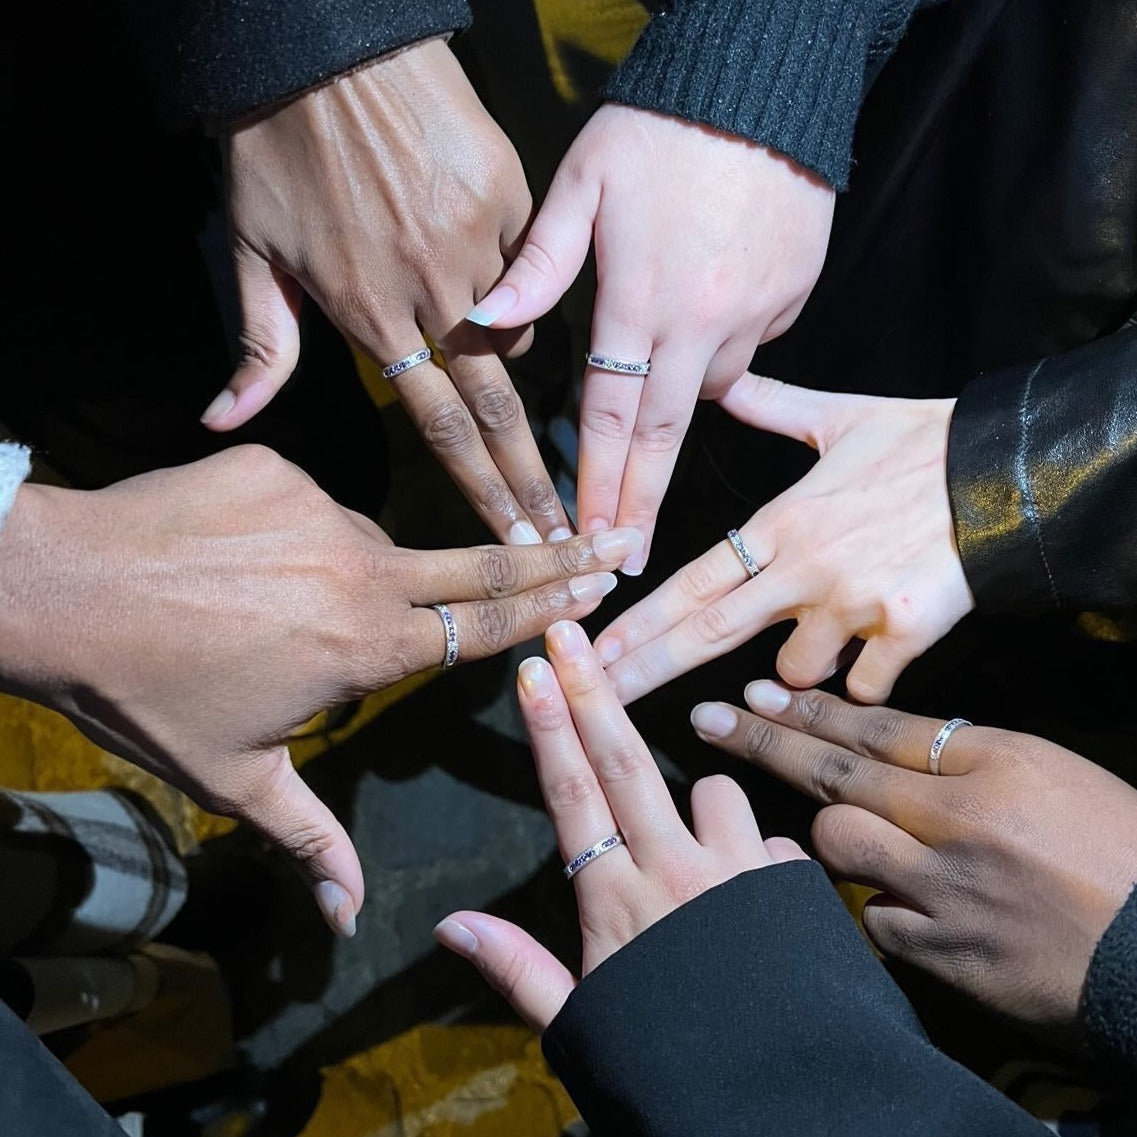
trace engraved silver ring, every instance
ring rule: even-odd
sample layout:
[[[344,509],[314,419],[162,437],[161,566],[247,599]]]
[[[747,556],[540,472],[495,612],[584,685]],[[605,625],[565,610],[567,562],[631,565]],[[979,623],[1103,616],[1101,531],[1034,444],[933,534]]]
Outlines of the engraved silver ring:
[[[590,352],[585,355],[586,365],[602,370],[618,374],[640,377],[644,377],[649,374],[651,367],[650,360],[639,361],[633,360],[628,360],[599,353]]]
[[[623,836],[619,833],[614,833],[581,852],[565,865],[563,870],[566,878],[570,879],[584,867],[606,853],[624,844]]]
[[[929,772],[934,775],[941,775],[940,762],[942,752],[949,738],[960,727],[974,725],[969,721],[962,718],[954,718],[943,725],[938,732],[933,741],[929,750],[928,761]]]
[[[432,355],[431,348],[424,347],[382,368],[381,374],[384,379],[391,379],[429,360]]]
[[[457,625],[450,608],[446,604],[440,603],[431,606],[439,615],[443,624],[445,635],[445,650],[443,659],[440,666],[440,670],[445,671],[452,667],[458,661],[459,647]]]

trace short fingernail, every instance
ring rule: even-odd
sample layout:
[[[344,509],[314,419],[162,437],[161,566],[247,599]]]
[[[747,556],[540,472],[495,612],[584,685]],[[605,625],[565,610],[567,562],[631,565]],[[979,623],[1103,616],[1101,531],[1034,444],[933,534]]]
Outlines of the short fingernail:
[[[695,707],[691,715],[691,721],[696,730],[703,735],[714,738],[721,738],[727,736],[735,729],[738,720],[737,713],[731,708],[721,703],[704,703]]]
[[[504,284],[492,290],[466,315],[465,320],[483,327],[489,327],[497,320],[515,308],[519,298],[517,290],[510,285]]]
[[[569,581],[570,591],[575,600],[582,603],[596,601],[609,594],[617,585],[617,577],[609,571],[575,578]]]
[[[610,637],[598,640],[594,646],[598,656],[605,667],[614,663],[623,655],[623,648],[619,640]]]
[[[597,555],[606,560],[622,560],[626,563],[628,559],[641,554],[643,547],[643,534],[638,530],[625,528],[625,529],[606,530],[595,534],[592,540],[593,548]]]
[[[469,958],[476,954],[479,944],[477,937],[466,926],[455,920],[448,918],[442,921],[434,928],[433,933],[436,939],[444,946],[464,957]]]
[[[550,627],[546,633],[548,646],[558,655],[567,660],[578,658],[584,654],[588,647],[588,641],[582,629],[576,624],[570,621],[559,621]]]
[[[547,540],[551,543],[556,543],[571,539],[574,535],[572,530],[567,527],[558,527],[549,532]]]
[[[518,521],[513,524],[509,531],[507,539],[509,545],[530,545],[542,543],[540,536],[535,527],[528,521]]]
[[[531,657],[521,663],[518,670],[518,677],[526,696],[531,699],[538,699],[546,697],[553,693],[554,687],[552,669],[544,659],[537,657]]]
[[[234,393],[226,388],[215,397],[202,414],[200,421],[205,424],[210,423],[221,417],[233,408],[237,401]]]
[[[750,683],[746,688],[744,693],[746,701],[750,707],[758,713],[777,714],[785,711],[791,701],[791,693],[779,685],[769,680],[759,680]]]
[[[354,904],[349,895],[338,883],[331,881],[322,881],[316,885],[314,891],[317,903],[326,921],[333,931],[346,938],[354,937],[356,930],[356,920]]]
[[[646,552],[641,550],[628,558],[621,567],[621,572],[626,575],[635,577],[641,575],[646,565],[647,557]]]

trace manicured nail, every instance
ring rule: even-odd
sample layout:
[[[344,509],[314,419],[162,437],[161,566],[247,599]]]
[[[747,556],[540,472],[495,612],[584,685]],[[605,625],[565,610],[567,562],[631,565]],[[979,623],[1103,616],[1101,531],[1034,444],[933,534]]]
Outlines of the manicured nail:
[[[476,954],[479,944],[477,937],[467,927],[455,920],[448,918],[442,921],[434,928],[433,933],[435,937],[440,943],[456,953],[466,958],[471,958]]]
[[[641,553],[643,548],[643,534],[638,530],[625,528],[599,532],[592,538],[593,548],[598,555],[606,560],[622,559],[626,563],[628,559]]]
[[[691,723],[700,734],[713,738],[727,737],[737,726],[737,713],[731,708],[721,703],[703,703],[695,707],[691,715]]]
[[[537,657],[532,657],[523,661],[519,666],[518,673],[519,680],[526,696],[534,700],[546,697],[552,694],[554,690],[554,683],[552,669],[544,659]]]
[[[509,545],[530,545],[542,543],[540,536],[534,526],[528,521],[519,521],[514,523],[509,531],[507,540]]]
[[[338,883],[331,881],[322,881],[316,885],[314,890],[317,903],[326,921],[333,931],[346,938],[354,937],[356,930],[356,919],[354,905],[349,895]]]
[[[465,320],[483,327],[489,327],[497,320],[511,311],[518,303],[519,295],[516,289],[507,284],[502,284],[492,290],[466,315]]]
[[[202,415],[200,421],[206,425],[220,418],[235,406],[237,400],[235,394],[227,388],[219,393],[208,406]]]
[[[601,661],[606,667],[614,663],[623,655],[623,647],[619,640],[613,637],[599,639],[594,646]]]
[[[760,680],[749,683],[744,692],[746,702],[755,711],[761,714],[778,714],[786,710],[791,700],[791,693],[779,685],[769,680]]]
[[[646,565],[647,556],[646,551],[641,551],[631,556],[626,560],[621,568],[621,572],[628,576],[636,577],[642,574]]]
[[[547,641],[549,648],[562,658],[568,660],[576,659],[582,656],[588,648],[588,641],[582,629],[576,624],[570,621],[559,621],[550,627],[546,634]]]
[[[556,543],[571,539],[574,535],[572,530],[566,527],[558,527],[549,532],[547,540],[551,543]]]
[[[575,600],[582,603],[596,601],[609,594],[617,585],[617,577],[609,571],[575,578],[569,581],[569,589]]]

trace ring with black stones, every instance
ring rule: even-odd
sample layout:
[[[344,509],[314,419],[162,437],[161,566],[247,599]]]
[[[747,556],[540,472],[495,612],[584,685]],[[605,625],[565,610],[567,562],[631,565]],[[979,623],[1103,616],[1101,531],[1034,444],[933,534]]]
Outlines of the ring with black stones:
[[[962,718],[954,718],[945,723],[940,729],[934,739],[929,750],[928,761],[929,772],[934,775],[940,775],[940,761],[942,752],[949,738],[960,727],[974,725],[969,721]]]
[[[382,368],[381,374],[384,379],[391,379],[429,360],[432,355],[431,348],[424,347]]]
[[[443,671],[450,669],[458,660],[459,649],[457,625],[450,608],[444,602],[430,606],[437,612],[442,621],[445,634],[445,650],[443,659],[439,669]]]
[[[585,355],[586,365],[602,370],[618,374],[640,377],[644,377],[649,374],[651,367],[650,360],[639,361],[623,359],[599,353],[590,352]]]
[[[732,528],[727,534],[727,538],[751,578],[757,577],[762,570],[748,548],[737,530]]]

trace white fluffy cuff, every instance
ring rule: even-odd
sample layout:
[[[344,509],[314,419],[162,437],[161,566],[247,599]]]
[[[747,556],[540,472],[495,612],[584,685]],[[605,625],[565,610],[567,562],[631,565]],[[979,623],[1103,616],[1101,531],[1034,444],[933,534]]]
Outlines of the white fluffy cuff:
[[[17,491],[30,472],[30,451],[25,447],[17,444],[0,442],[0,529],[11,508]]]

